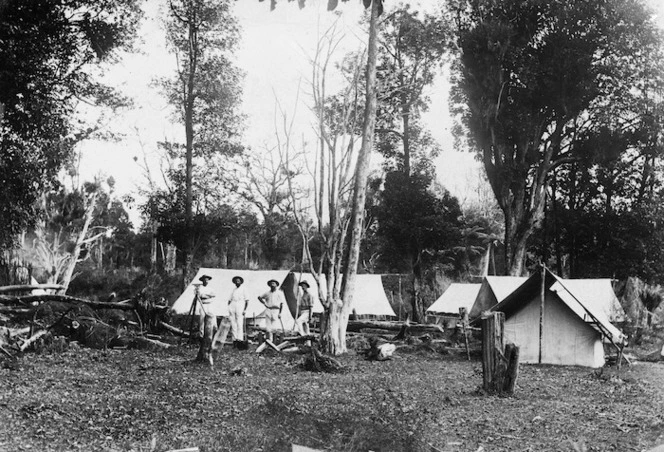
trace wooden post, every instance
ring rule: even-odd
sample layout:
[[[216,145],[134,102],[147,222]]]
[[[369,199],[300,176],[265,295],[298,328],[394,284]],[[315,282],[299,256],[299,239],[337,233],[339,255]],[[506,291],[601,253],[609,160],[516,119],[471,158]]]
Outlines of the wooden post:
[[[468,332],[468,313],[466,307],[459,307],[459,313],[462,325],[462,329],[464,337],[467,356],[469,362],[471,358],[470,355],[468,335],[467,330]]]

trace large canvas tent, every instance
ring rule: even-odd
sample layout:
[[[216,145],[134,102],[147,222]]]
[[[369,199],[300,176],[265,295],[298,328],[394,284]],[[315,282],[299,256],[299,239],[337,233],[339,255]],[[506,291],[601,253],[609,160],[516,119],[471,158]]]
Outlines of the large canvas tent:
[[[267,282],[272,279],[279,281],[282,286],[290,273],[286,270],[266,271],[240,270],[209,268],[200,268],[193,280],[185,289],[171,307],[172,311],[177,314],[189,314],[194,298],[196,284],[199,284],[199,278],[203,275],[209,275],[212,279],[208,282],[216,296],[214,301],[209,306],[210,312],[218,316],[228,316],[228,301],[235,286],[232,281],[233,276],[241,276],[244,280],[243,284],[248,295],[249,301],[246,313],[247,319],[258,319],[259,325],[263,317],[264,305],[258,301],[258,297],[269,290]],[[289,309],[284,309],[281,314],[285,329],[290,330],[294,327],[294,319]],[[286,295],[289,288],[282,287]]]
[[[609,322],[612,300],[611,295],[606,293],[603,299],[592,291],[595,285],[592,281],[585,287],[580,279],[571,284],[547,270],[544,273],[544,284],[542,271],[535,273],[524,283],[491,310],[505,313],[504,335],[506,340],[514,343],[520,347],[520,361],[527,363],[538,363],[600,367],[605,364],[604,342],[609,343],[618,348],[622,347],[625,337],[616,327]],[[542,287],[544,287],[544,303],[541,298]]]
[[[501,276],[485,276],[482,281],[480,289],[469,313],[469,317],[472,319],[478,318],[483,312],[488,310],[502,301],[524,283],[529,278],[525,277]]]
[[[199,283],[199,278],[204,274],[211,277],[209,284],[216,295],[215,301],[211,303],[211,312],[218,316],[228,316],[228,300],[235,286],[232,282],[233,276],[241,276],[244,280],[244,285],[249,297],[249,302],[246,315],[248,319],[257,319],[258,326],[262,323],[264,307],[258,300],[258,296],[268,291],[267,281],[271,279],[279,281],[287,302],[288,308],[284,307],[282,314],[284,329],[291,331],[294,327],[294,318],[297,314],[296,307],[299,290],[298,283],[302,281],[307,281],[311,287],[309,291],[314,297],[314,313],[323,313],[323,308],[318,298],[318,287],[312,275],[308,273],[293,273],[286,270],[269,271],[265,270],[240,270],[209,268],[201,268],[192,281],[171,307],[172,311],[177,314],[189,314],[195,294],[195,285]],[[378,317],[396,317],[383,288],[380,275],[357,275],[353,311],[356,315]]]

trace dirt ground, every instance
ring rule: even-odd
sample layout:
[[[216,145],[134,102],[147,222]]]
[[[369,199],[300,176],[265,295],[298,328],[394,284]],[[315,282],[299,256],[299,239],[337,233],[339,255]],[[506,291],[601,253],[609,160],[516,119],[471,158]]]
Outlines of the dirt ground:
[[[224,349],[213,368],[191,362],[197,351],[192,345],[161,351],[71,349],[57,354],[29,354],[0,367],[0,451],[162,451],[195,446],[202,451],[287,451],[294,444],[334,451],[641,451],[664,442],[664,363],[638,363],[622,369],[618,377],[614,368],[601,373],[587,368],[522,365],[516,394],[510,398],[485,395],[481,390],[481,363],[416,347],[398,350],[393,361],[369,362],[352,352],[341,358],[348,371],[341,374],[316,374],[301,369],[302,355],[261,354]]]

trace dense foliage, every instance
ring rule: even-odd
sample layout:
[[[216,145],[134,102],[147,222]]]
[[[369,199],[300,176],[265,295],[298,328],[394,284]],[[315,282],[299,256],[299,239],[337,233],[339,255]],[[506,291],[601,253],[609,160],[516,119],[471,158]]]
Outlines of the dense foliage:
[[[472,145],[482,156],[487,174],[497,200],[505,215],[505,248],[508,267],[513,274],[522,274],[529,239],[542,218],[550,174],[557,168],[584,158],[590,153],[613,153],[613,159],[635,148],[634,142],[626,140],[616,142],[610,147],[596,146],[589,152],[589,141],[607,129],[614,135],[636,134],[651,125],[649,101],[660,85],[662,40],[651,14],[641,0],[611,0],[606,2],[559,0],[549,2],[508,0],[501,2],[453,2],[458,28],[457,34],[460,53],[456,67],[454,101],[470,134]]]
[[[141,16],[136,0],[106,1],[77,0],[65,2],[8,0],[0,3],[0,186],[0,248],[11,246],[19,232],[34,222],[38,216],[36,201],[40,193],[50,190],[55,185],[57,172],[70,156],[75,143],[91,132],[87,123],[76,119],[75,110],[78,101],[117,107],[123,101],[111,88],[96,81],[92,74],[95,66],[111,58],[117,49],[129,47],[137,24]]]

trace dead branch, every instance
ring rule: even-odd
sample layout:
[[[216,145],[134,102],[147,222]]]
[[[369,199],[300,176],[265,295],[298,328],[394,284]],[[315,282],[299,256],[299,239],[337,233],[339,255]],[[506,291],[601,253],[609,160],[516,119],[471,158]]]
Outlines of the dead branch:
[[[19,351],[23,352],[40,338],[49,332],[46,330],[40,330],[22,343],[19,347]]]

